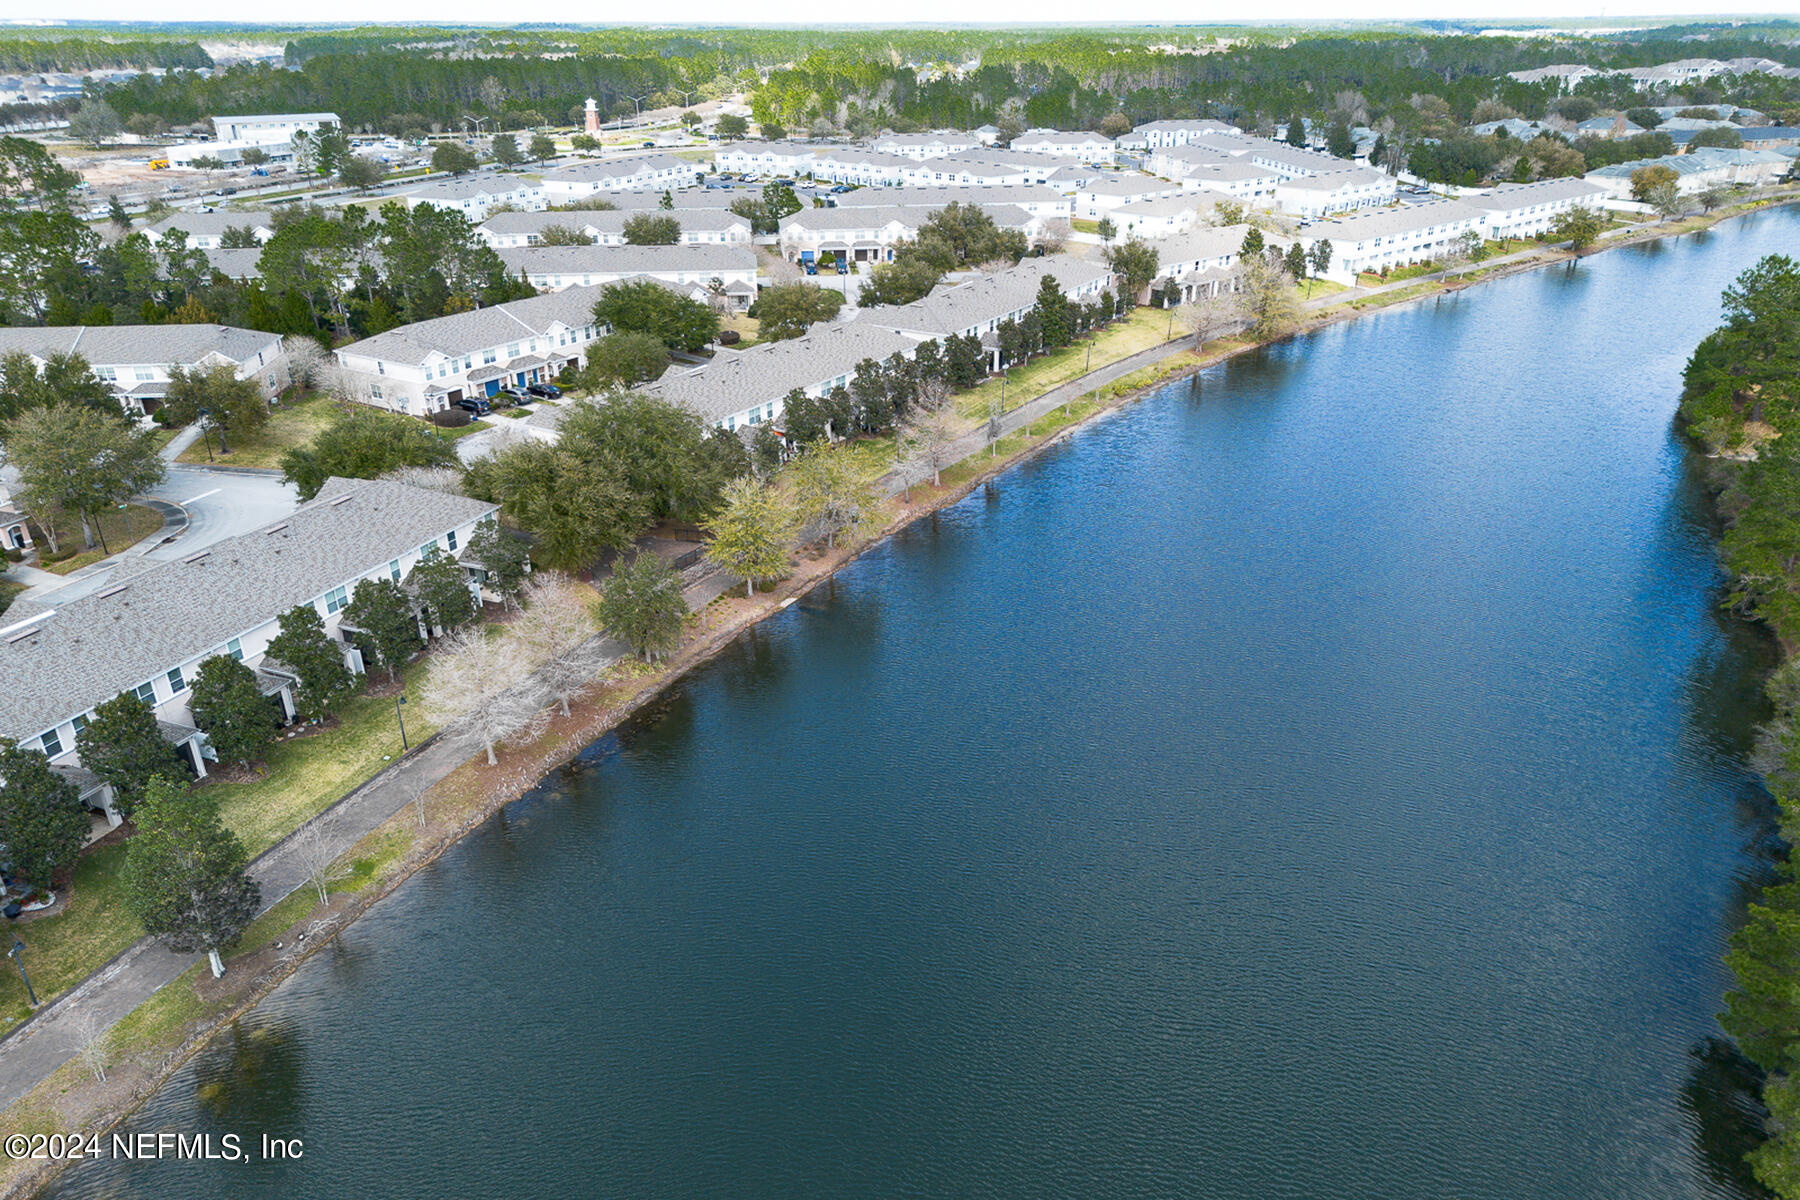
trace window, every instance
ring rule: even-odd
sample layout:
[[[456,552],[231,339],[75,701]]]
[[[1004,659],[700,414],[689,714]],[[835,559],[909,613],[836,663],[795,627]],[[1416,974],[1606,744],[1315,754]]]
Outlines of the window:
[[[45,755],[52,758],[62,753],[63,747],[58,731],[54,729],[42,735],[40,740]]]
[[[379,400],[384,399],[384,394],[381,385],[375,384],[370,384],[370,395],[372,399]]]
[[[172,694],[177,694],[186,689],[187,685],[180,667],[169,670],[166,676]]]
[[[78,715],[72,719],[71,725],[74,732],[77,735],[88,726],[88,721],[85,715]]]
[[[347,589],[343,586],[338,586],[325,595],[325,605],[327,615],[334,614],[343,609],[348,603]]]
[[[140,382],[146,382],[155,380],[155,373],[152,369],[146,368],[136,368],[134,372],[135,379]]]
[[[484,365],[496,362],[497,357],[496,350],[489,349],[482,352],[482,361]]]
[[[400,559],[393,559],[388,565],[388,569],[391,579],[396,582],[400,581],[402,577]]]
[[[242,662],[244,656],[241,644],[241,640],[237,638],[233,638],[226,644],[225,651],[226,655],[236,661]]]
[[[156,699],[155,695],[154,680],[143,684],[134,689],[133,694],[145,703],[154,705]]]
[[[437,542],[434,538],[432,541],[420,546],[419,552],[421,559],[428,559],[433,557],[440,551]]]

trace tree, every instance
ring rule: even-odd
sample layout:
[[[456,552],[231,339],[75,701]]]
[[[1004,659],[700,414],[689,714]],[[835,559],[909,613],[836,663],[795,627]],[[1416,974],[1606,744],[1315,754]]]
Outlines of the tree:
[[[1262,230],[1254,225],[1246,230],[1240,247],[1239,254],[1240,260],[1262,255],[1266,244]]]
[[[1688,142],[1688,150],[1710,147],[1728,149],[1738,149],[1743,147],[1743,137],[1737,130],[1724,125],[1700,130],[1695,133]]]
[[[1100,133],[1107,137],[1116,139],[1130,133],[1133,128],[1132,120],[1122,112],[1115,112],[1109,114],[1101,120],[1098,129]]]
[[[1656,109],[1645,106],[1627,108],[1624,114],[1625,118],[1645,130],[1652,130],[1661,124],[1663,119]]]
[[[269,407],[253,379],[240,378],[232,364],[217,363],[208,367],[173,367],[169,373],[169,382],[164,403],[176,424],[188,424],[203,418],[220,431],[222,446],[224,436],[242,437],[262,427],[268,419]]]
[[[1553,241],[1566,241],[1572,251],[1578,253],[1592,244],[1597,240],[1601,230],[1601,218],[1596,212],[1583,206],[1579,206],[1558,215],[1550,230],[1550,236]]]
[[[427,424],[409,417],[356,404],[319,432],[308,444],[285,452],[279,461],[285,478],[295,484],[302,501],[311,500],[330,477],[374,479],[404,467],[450,467],[459,463],[454,443]]]
[[[904,305],[923,298],[942,280],[944,272],[922,257],[904,256],[888,263],[876,265],[859,290],[859,304],[865,307],[880,305]]]
[[[1285,140],[1289,145],[1302,148],[1306,146],[1306,132],[1303,118],[1296,112],[1287,122],[1285,134]]]
[[[659,661],[677,648],[688,610],[679,575],[663,558],[642,550],[628,560],[618,562],[592,608],[593,618],[607,634],[621,641],[646,662]]]
[[[453,142],[441,142],[434,148],[431,158],[431,169],[435,172],[446,172],[453,175],[459,175],[473,171],[479,166],[479,159],[473,151],[463,145]]]
[[[524,591],[524,611],[506,630],[506,636],[522,649],[528,661],[536,664],[538,677],[548,686],[564,717],[570,714],[569,703],[591,677],[591,667],[575,659],[575,652],[594,634],[595,624],[589,608],[590,593],[571,578],[558,572],[543,572],[534,576]]]
[[[1259,255],[1240,260],[1243,306],[1251,323],[1249,333],[1260,342],[1282,337],[1293,331],[1297,320],[1298,307],[1285,268],[1273,265],[1266,256]]]
[[[518,145],[516,138],[511,133],[501,133],[493,137],[491,145],[491,154],[495,161],[503,167],[510,168],[518,165],[524,161],[524,155]]]
[[[75,786],[50,768],[47,757],[40,751],[23,749],[11,738],[0,738],[0,838],[16,877],[47,888],[55,878],[73,866],[86,841],[90,823]]]
[[[672,216],[649,213],[638,213],[625,220],[622,230],[626,243],[636,245],[676,245],[681,242],[682,232],[679,220]]]
[[[877,512],[879,503],[871,481],[857,467],[847,447],[836,447],[822,441],[805,446],[786,469],[794,491],[795,514],[801,526],[814,528],[826,537],[828,553],[834,550],[836,537],[842,532],[852,538]]]
[[[173,746],[162,737],[152,706],[133,692],[125,692],[96,706],[84,727],[76,734],[76,747],[83,767],[111,785],[114,805],[123,816],[130,818],[150,782],[157,777],[180,778],[182,769]]]
[[[0,422],[8,421],[30,409],[47,407],[60,403],[83,407],[103,416],[116,419],[122,415],[118,401],[111,387],[96,376],[86,359],[78,354],[48,352],[39,366],[39,361],[23,351],[13,351],[0,356]]]
[[[247,166],[254,167],[266,164],[270,157],[265,150],[255,146],[244,147],[240,154],[241,162]]]
[[[953,449],[956,436],[948,389],[942,383],[932,382],[921,387],[913,408],[899,430],[898,445],[906,464],[902,469],[909,474],[914,469],[929,470],[934,486],[941,486],[941,470],[953,462]]]
[[[814,284],[794,283],[765,287],[755,302],[753,315],[759,320],[759,335],[767,340],[785,340],[801,336],[812,324],[833,319],[842,305],[843,297],[841,293],[824,289]]]
[[[76,139],[90,146],[99,147],[113,141],[122,131],[123,125],[117,112],[103,100],[91,98],[83,101],[80,108],[69,117],[69,133]]]
[[[1306,278],[1310,261],[1305,250],[1297,240],[1289,246],[1285,259],[1285,266],[1290,276],[1297,282]]]
[[[190,688],[190,701],[195,724],[208,738],[220,759],[247,767],[262,757],[275,739],[277,720],[271,701],[260,693],[254,674],[241,662],[228,656],[216,655],[201,662]]]
[[[651,333],[671,349],[695,352],[717,337],[720,319],[708,306],[678,293],[656,281],[640,280],[609,285],[592,307],[595,323],[608,325],[615,331]]]
[[[716,125],[717,134],[727,142],[743,138],[748,132],[748,120],[739,114],[726,113],[719,116]]]
[[[349,871],[336,867],[341,855],[323,830],[323,818],[318,818],[301,827],[289,840],[287,849],[292,862],[301,870],[304,882],[314,888],[321,906],[328,901],[331,884],[346,877]]]
[[[480,565],[484,573],[483,587],[501,597],[503,604],[515,607],[528,578],[530,561],[528,551],[522,539],[507,532],[493,519],[481,523],[469,540],[467,558]]]
[[[362,632],[365,650],[371,650],[391,681],[397,679],[400,671],[422,645],[415,606],[398,583],[390,579],[364,579],[357,583],[343,612],[343,620]]]
[[[1096,232],[1104,244],[1110,244],[1117,235],[1117,226],[1110,217],[1102,216],[1096,224]]]
[[[422,690],[423,709],[441,724],[465,720],[481,742],[490,766],[497,764],[496,745],[510,741],[527,739],[540,729],[547,712],[524,688],[514,688],[530,670],[509,639],[492,635],[480,625],[457,630],[446,637],[433,661]]]
[[[328,635],[317,610],[311,603],[304,603],[292,608],[279,616],[279,632],[268,644],[267,655],[294,672],[299,680],[295,702],[296,714],[303,720],[314,721],[329,717],[359,691],[359,681],[345,664],[342,644]]]
[[[225,973],[219,952],[234,947],[260,907],[260,885],[246,873],[247,853],[236,835],[222,823],[216,802],[205,792],[189,797],[178,787],[160,781],[150,787],[137,817],[137,833],[127,844],[122,881],[127,906],[150,936],[160,937],[176,952],[206,951],[215,979]]]
[[[1184,324],[1194,334],[1194,352],[1200,353],[1207,342],[1241,319],[1241,308],[1238,295],[1226,288],[1215,292],[1205,293],[1182,309]]]
[[[746,596],[753,596],[756,580],[777,578],[787,572],[793,516],[784,499],[751,477],[736,479],[725,487],[722,509],[710,524],[712,539],[705,550],[709,560],[746,580]]]
[[[1122,277],[1121,295],[1136,303],[1156,277],[1159,260],[1158,250],[1149,243],[1134,236],[1120,244],[1109,247],[1106,252],[1107,261],[1112,270]]]
[[[380,184],[386,175],[384,165],[375,159],[360,155],[351,154],[344,157],[338,168],[337,174],[339,183],[346,187],[361,191],[366,191]]]
[[[554,447],[534,440],[504,448],[469,465],[465,485],[471,496],[499,503],[507,518],[536,537],[533,559],[547,567],[569,570],[587,570],[606,548],[624,548],[650,522],[649,501],[631,488],[624,465],[610,459],[592,460],[560,445]]]
[[[1329,153],[1336,157],[1348,159],[1355,155],[1355,143],[1348,122],[1339,118],[1330,125],[1327,135],[1327,148]]]
[[[1047,274],[1041,280],[1033,309],[1038,318],[1042,345],[1046,351],[1059,348],[1069,343],[1074,337],[1074,323],[1069,310],[1069,302],[1054,276]]]
[[[595,138],[585,133],[577,133],[570,138],[572,151],[587,152],[598,151],[601,147],[601,143]]]
[[[1660,184],[1679,184],[1679,174],[1670,167],[1659,164],[1640,168],[1631,172],[1629,177],[1633,199],[1641,203],[1653,204],[1652,193]]]
[[[25,411],[0,428],[9,461],[19,471],[21,493],[28,506],[39,512],[61,510],[79,514],[87,547],[95,546],[95,523],[99,513],[112,508],[161,481],[166,467],[158,452],[154,434],[129,427],[121,417],[109,416],[63,401]],[[52,534],[52,551],[59,551]]]
[[[550,159],[556,157],[556,146],[554,140],[548,135],[540,133],[531,137],[528,148],[528,152],[531,159],[539,161]]]
[[[127,232],[131,230],[133,223],[119,196],[115,194],[110,198],[108,212],[108,219],[117,228],[122,231]]]
[[[1695,198],[1701,206],[1703,211],[1708,213],[1729,203],[1729,190],[1722,186],[1715,185],[1705,188]]]
[[[447,631],[452,631],[470,623],[478,614],[477,603],[470,590],[468,575],[459,562],[447,554],[437,552],[426,555],[408,574],[405,584],[425,611],[427,625]]]
[[[582,386],[601,391],[622,387],[627,388],[657,380],[668,368],[670,360],[667,346],[656,334],[636,331],[619,331],[607,335],[590,346],[582,376]]]
[[[1333,242],[1328,238],[1321,238],[1314,243],[1308,255],[1308,265],[1314,278],[1324,275],[1330,268],[1333,256]]]

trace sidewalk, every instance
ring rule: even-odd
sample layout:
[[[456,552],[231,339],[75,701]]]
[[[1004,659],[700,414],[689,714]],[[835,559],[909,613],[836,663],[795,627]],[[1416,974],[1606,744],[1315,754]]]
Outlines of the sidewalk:
[[[206,956],[173,953],[151,938],[141,939],[67,994],[42,1008],[0,1040],[0,1109],[11,1105],[78,1053],[83,1044],[110,1027]],[[481,740],[460,722],[456,721],[307,823],[321,830],[327,843],[339,856],[414,800],[417,795],[481,752]],[[261,883],[263,912],[307,884],[305,868],[296,863],[294,834],[253,861],[249,873]],[[578,648],[573,657],[592,677],[630,652],[622,643],[598,634]],[[740,581],[726,573],[716,573],[691,586],[685,594],[690,609],[697,612]],[[542,705],[552,704],[551,691],[537,672],[512,690],[534,692]]]

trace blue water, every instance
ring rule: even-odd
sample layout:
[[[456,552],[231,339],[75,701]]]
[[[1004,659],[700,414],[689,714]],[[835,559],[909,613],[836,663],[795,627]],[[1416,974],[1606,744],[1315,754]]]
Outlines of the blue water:
[[[1756,632],[1725,619],[1700,469],[1671,431],[1683,359],[1717,320],[1719,289],[1762,254],[1794,246],[1800,220],[1782,211],[1663,245],[1617,251],[1324,330],[1165,388],[893,539],[751,634],[386,900],[154,1099],[130,1128],[263,1132],[305,1139],[300,1164],[93,1164],[66,1175],[56,1196],[1145,1197],[1466,1200],[1740,1197],[1742,1073],[1715,1042],[1723,944],[1766,860],[1767,805],[1743,766],[1769,650]]]

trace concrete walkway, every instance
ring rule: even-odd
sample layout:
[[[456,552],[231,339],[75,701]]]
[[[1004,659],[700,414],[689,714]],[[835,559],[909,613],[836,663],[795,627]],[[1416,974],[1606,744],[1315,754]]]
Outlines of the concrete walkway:
[[[71,991],[41,1009],[0,1039],[0,1109],[11,1105],[78,1053],[85,1041],[106,1030],[205,956],[170,952],[154,939],[139,940]],[[481,752],[481,738],[460,721],[452,724],[307,823],[320,831],[326,844],[339,856],[410,803],[423,791]],[[295,847],[298,831],[254,860],[249,873],[261,883],[264,911],[309,883]],[[599,634],[578,647],[573,659],[592,676],[600,673],[629,652],[623,644]],[[715,573],[691,586],[685,594],[691,609],[697,612],[740,581],[726,573]],[[552,702],[550,689],[537,673],[512,690],[531,692],[545,706]],[[29,927],[24,928],[26,965],[30,966]]]

